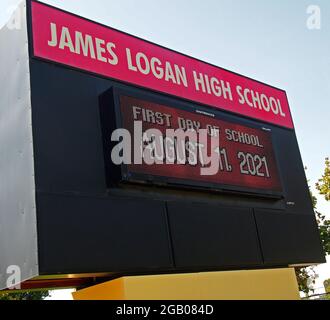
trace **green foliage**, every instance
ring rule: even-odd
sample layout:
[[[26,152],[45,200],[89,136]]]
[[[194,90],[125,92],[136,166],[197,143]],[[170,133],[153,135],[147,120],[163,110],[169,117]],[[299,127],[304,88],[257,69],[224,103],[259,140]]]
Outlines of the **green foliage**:
[[[330,220],[326,220],[324,215],[323,215],[318,212],[316,212],[318,224],[319,226],[320,236],[324,251],[327,254],[325,255],[330,255]]]
[[[308,267],[310,268],[296,268],[295,271],[298,284],[299,288],[299,291],[305,293],[306,297],[311,294],[314,293],[313,287],[316,281],[316,279],[317,275],[313,267]]]
[[[324,173],[321,179],[320,178],[317,184],[316,182],[316,187],[320,194],[324,196],[327,201],[330,201],[330,162],[329,158],[326,158],[325,161],[325,168]]]
[[[0,300],[42,300],[49,296],[49,291],[35,291],[15,292],[10,292],[6,291],[5,293],[0,293]]]
[[[330,294],[330,279],[324,281],[324,286],[326,290],[326,292]]]
[[[330,255],[330,220],[327,220],[325,216],[318,212],[316,212],[317,221],[319,226],[320,231],[320,235],[324,251],[327,255]],[[320,194],[324,196],[327,201],[330,201],[330,162],[329,158],[325,158],[325,166],[324,173],[321,179],[320,178],[317,184],[316,182],[316,187]],[[316,202],[315,205],[316,207]]]
[[[310,193],[312,204],[315,211],[317,204],[317,199],[312,193],[310,189]]]

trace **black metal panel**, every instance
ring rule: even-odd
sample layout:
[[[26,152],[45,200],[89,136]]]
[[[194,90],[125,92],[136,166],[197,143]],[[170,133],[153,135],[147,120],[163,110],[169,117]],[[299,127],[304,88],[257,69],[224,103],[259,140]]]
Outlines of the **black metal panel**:
[[[265,263],[267,265],[300,264],[318,262],[320,263],[325,262],[324,255],[320,245],[320,239],[318,230],[314,216],[310,215],[284,213],[280,211],[266,210],[261,210],[257,209],[255,213],[260,240]]]
[[[141,187],[128,185],[111,188],[107,186],[99,108],[99,97],[114,86],[121,89],[141,91],[107,79],[36,60],[31,60],[32,113],[37,199],[38,236],[41,273],[110,272],[142,272],[165,271],[218,269],[252,267],[264,267],[261,256],[265,255],[267,266],[276,265],[286,266],[306,258],[310,258],[307,262],[323,262],[316,226],[297,142],[294,131],[269,125],[264,125],[272,130],[273,142],[279,171],[284,189],[284,199],[266,199],[221,193],[212,193],[149,186]],[[143,90],[143,95],[149,95],[160,103],[179,104],[186,108],[193,107],[192,104],[164,95],[159,95]],[[262,253],[261,255],[257,240],[258,236],[252,214],[254,208],[260,209],[257,214]],[[166,200],[170,202],[168,206],[171,240],[167,233],[168,222],[164,210]],[[227,119],[237,121],[238,117],[213,110]],[[246,125],[256,126],[261,123],[244,118]],[[278,209],[274,224],[269,209]],[[304,232],[300,231],[299,224],[303,222]],[[171,244],[175,255],[171,257]],[[209,110],[201,105],[200,110]],[[296,215],[300,217],[295,220],[291,217]],[[296,205],[286,205],[291,201]],[[304,241],[295,242],[299,238]],[[300,219],[303,215],[307,220]],[[176,264],[173,268],[172,259]]]
[[[170,269],[172,265],[170,253],[167,225],[165,215],[165,206],[163,202],[149,200],[148,202],[135,199],[74,197],[47,195],[38,195],[39,254],[40,274],[60,273],[103,272],[120,272],[156,271],[160,269]]]
[[[228,267],[239,267],[251,265],[262,265],[262,259],[258,241],[255,223],[252,210],[239,208],[229,207],[214,206],[196,203],[168,202],[168,211],[176,267],[180,268],[187,267],[193,268]]]
[[[33,127],[37,189],[52,192],[67,192],[97,194],[106,192],[102,142],[98,106],[98,98],[100,93],[97,88],[102,86],[102,80],[90,76],[84,77],[79,73],[31,60]],[[105,87],[108,81],[103,80]]]
[[[277,155],[277,160],[280,166],[281,177],[285,195],[285,202],[287,205],[288,212],[301,214],[314,215],[313,209],[304,168],[302,162],[298,144],[296,137],[295,132],[291,130],[283,130],[277,127],[273,127],[272,130],[273,142]]]

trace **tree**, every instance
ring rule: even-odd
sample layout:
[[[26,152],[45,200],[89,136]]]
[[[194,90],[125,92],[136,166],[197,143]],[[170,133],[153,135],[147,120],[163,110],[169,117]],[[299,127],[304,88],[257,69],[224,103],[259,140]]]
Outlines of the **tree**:
[[[327,220],[325,216],[320,213],[316,211],[316,215],[320,233],[320,236],[324,251],[326,255],[330,255],[330,220]]]
[[[327,201],[330,201],[330,162],[329,158],[326,158],[325,161],[325,168],[324,173],[321,179],[316,183],[316,187],[320,194],[324,196]]]
[[[304,293],[306,297],[311,293],[314,293],[313,286],[315,283],[317,276],[316,272],[314,268],[315,267],[309,267],[307,268],[295,268],[295,271],[299,289],[299,291]]]
[[[320,231],[320,235],[324,250],[327,255],[330,255],[330,220],[327,220],[325,216],[318,212],[316,212],[318,222]],[[321,179],[316,183],[316,187],[320,194],[324,196],[326,201],[330,201],[330,162],[329,158],[325,158],[325,168],[324,173]]]
[[[0,300],[42,300],[49,296],[49,291],[44,291],[46,290],[41,291],[37,290],[39,291],[34,291],[14,292],[10,292],[6,291],[5,293],[0,293]]]

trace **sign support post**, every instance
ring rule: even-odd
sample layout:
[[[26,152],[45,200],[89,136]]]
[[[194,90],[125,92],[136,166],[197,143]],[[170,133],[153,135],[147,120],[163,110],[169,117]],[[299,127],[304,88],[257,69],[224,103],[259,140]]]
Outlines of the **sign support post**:
[[[182,274],[124,277],[100,284],[74,292],[72,297],[76,300],[300,300],[297,281],[295,276],[295,272],[293,268],[284,268],[282,269],[248,270],[240,271],[209,272],[201,273]]]

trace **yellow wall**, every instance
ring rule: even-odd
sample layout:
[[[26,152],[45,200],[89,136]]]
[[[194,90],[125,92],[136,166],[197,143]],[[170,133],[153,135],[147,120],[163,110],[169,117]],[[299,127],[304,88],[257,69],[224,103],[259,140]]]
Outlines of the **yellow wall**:
[[[299,300],[299,294],[297,282],[293,268],[284,268],[282,269],[253,270],[181,274],[161,275],[123,277],[72,293],[75,300],[186,300],[275,300]]]

